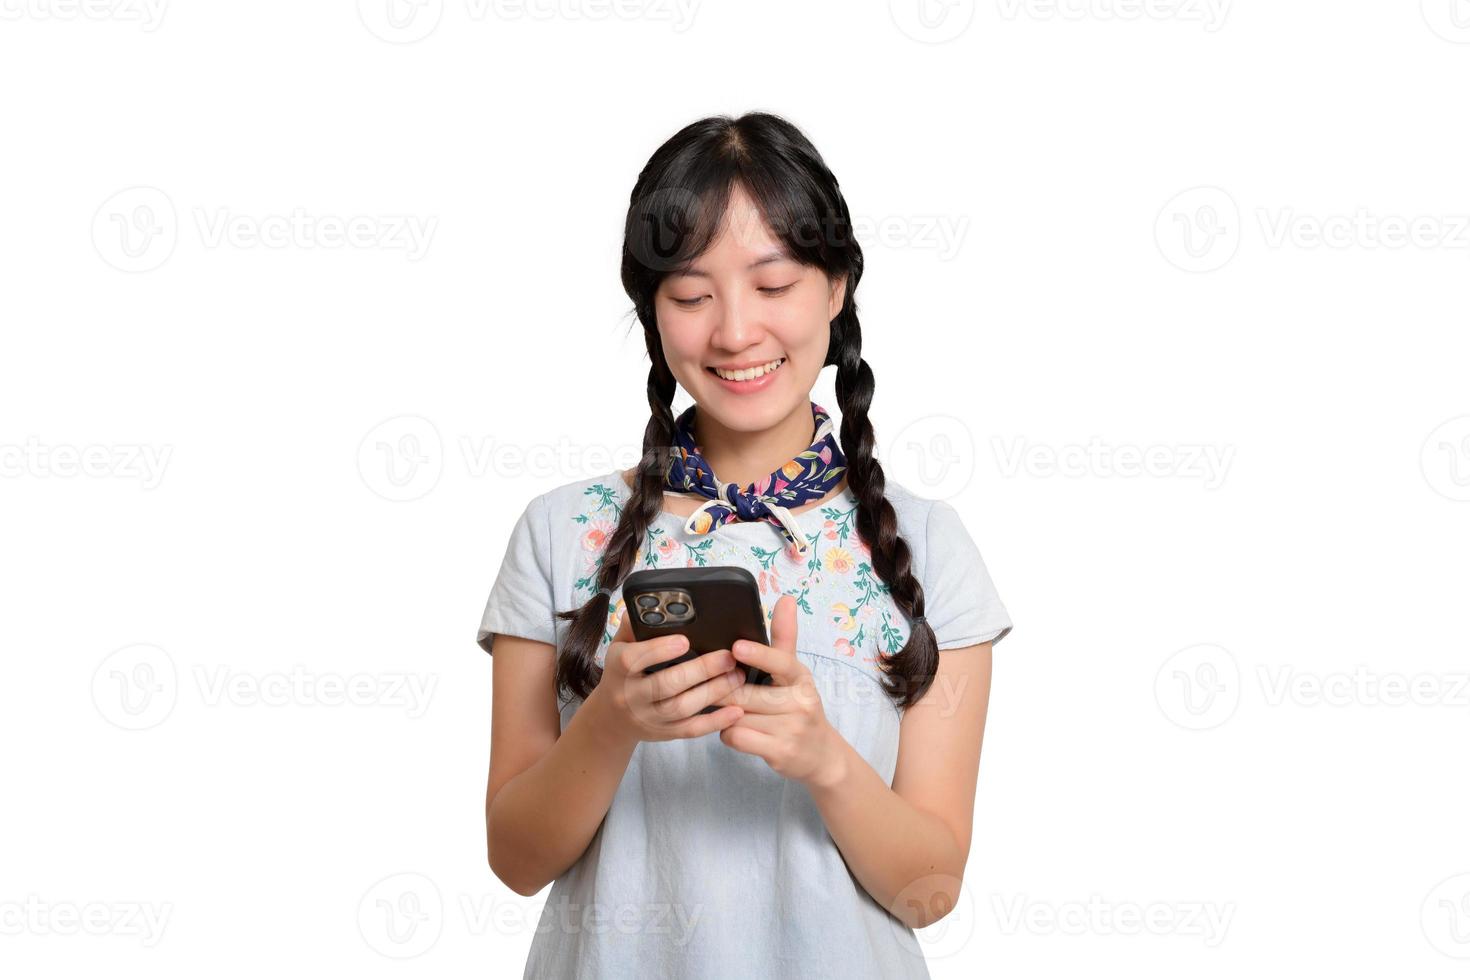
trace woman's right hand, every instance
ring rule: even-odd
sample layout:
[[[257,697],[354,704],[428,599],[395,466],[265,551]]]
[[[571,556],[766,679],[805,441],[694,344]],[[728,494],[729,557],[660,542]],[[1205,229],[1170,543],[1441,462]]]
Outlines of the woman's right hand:
[[[597,701],[600,719],[618,738],[632,742],[694,738],[729,727],[744,714],[739,705],[727,705],[703,715],[700,711],[745,683],[745,667],[737,662],[729,649],[712,651],[647,675],[644,668],[671,660],[688,652],[688,639],[678,634],[645,641],[635,641],[626,612],[606,653],[601,679],[587,701]]]

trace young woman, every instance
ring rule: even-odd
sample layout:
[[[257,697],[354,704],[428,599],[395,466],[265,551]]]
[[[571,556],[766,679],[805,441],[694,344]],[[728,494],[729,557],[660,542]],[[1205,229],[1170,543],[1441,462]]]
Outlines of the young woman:
[[[621,278],[641,323],[651,365],[646,382],[649,416],[640,466],[566,484],[534,498],[517,519],[477,637],[494,656],[492,739],[486,814],[489,866],[511,889],[528,897],[554,881],[524,971],[526,977],[891,978],[928,976],[914,931],[946,915],[960,897],[989,691],[992,648],[1012,627],[979,553],[953,506],[918,497],[887,479],[873,452],[873,373],[862,357],[855,293],[864,263],[838,183],[807,138],[779,116],[756,113],[695,121],[659,147],[638,177],[625,227]],[[770,645],[739,643],[646,676],[641,669],[686,651],[683,637],[634,642],[619,591],[624,578],[641,567],[744,566],[760,583]],[[835,365],[841,437],[810,391],[827,365]],[[773,674],[771,686],[742,683],[746,664]],[[677,383],[695,403],[676,417],[671,409]]]

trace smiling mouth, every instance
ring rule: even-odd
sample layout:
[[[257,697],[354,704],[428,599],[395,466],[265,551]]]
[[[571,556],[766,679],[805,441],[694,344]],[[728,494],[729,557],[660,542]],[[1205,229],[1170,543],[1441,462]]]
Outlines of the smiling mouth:
[[[737,371],[728,371],[711,366],[705,369],[711,373],[727,381],[748,381],[763,377],[779,369],[786,361],[786,357],[779,357],[767,363],[750,368]]]

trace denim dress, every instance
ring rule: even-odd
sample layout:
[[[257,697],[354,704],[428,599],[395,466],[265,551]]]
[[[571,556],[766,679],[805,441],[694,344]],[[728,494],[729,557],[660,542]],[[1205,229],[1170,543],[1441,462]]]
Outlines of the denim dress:
[[[727,747],[715,732],[698,738],[638,743],[603,821],[580,859],[551,885],[524,970],[526,978],[751,978],[830,977],[859,980],[928,977],[924,956],[914,932],[877,903],[852,876],[805,785],[776,774],[760,757]],[[740,565],[756,576],[768,625],[780,595],[797,599],[798,658],[811,672],[829,723],[890,786],[897,759],[902,713],[881,687],[878,655],[902,648],[910,626],[871,566],[870,552],[856,530],[856,499],[847,491],[795,515],[811,549],[801,558],[771,522],[731,522],[703,534],[691,533],[680,516],[664,510],[646,534],[638,568]],[[617,472],[555,488],[531,500],[516,523],[482,617],[477,639],[491,654],[496,633],[559,644],[567,624],[554,620],[554,611],[577,608],[594,593],[601,557],[631,490]],[[926,595],[926,615],[941,651],[1004,638],[1012,626],[979,552],[952,505],[916,496],[890,480],[886,491]],[[601,666],[625,609],[616,595],[596,658]],[[575,699],[560,709],[564,730],[582,702]]]

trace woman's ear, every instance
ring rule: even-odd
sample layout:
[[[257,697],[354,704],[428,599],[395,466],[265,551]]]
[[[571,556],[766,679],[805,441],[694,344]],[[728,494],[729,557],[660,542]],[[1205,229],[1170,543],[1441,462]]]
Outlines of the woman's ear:
[[[837,316],[844,304],[847,275],[845,274],[830,281],[829,294],[829,322]]]

